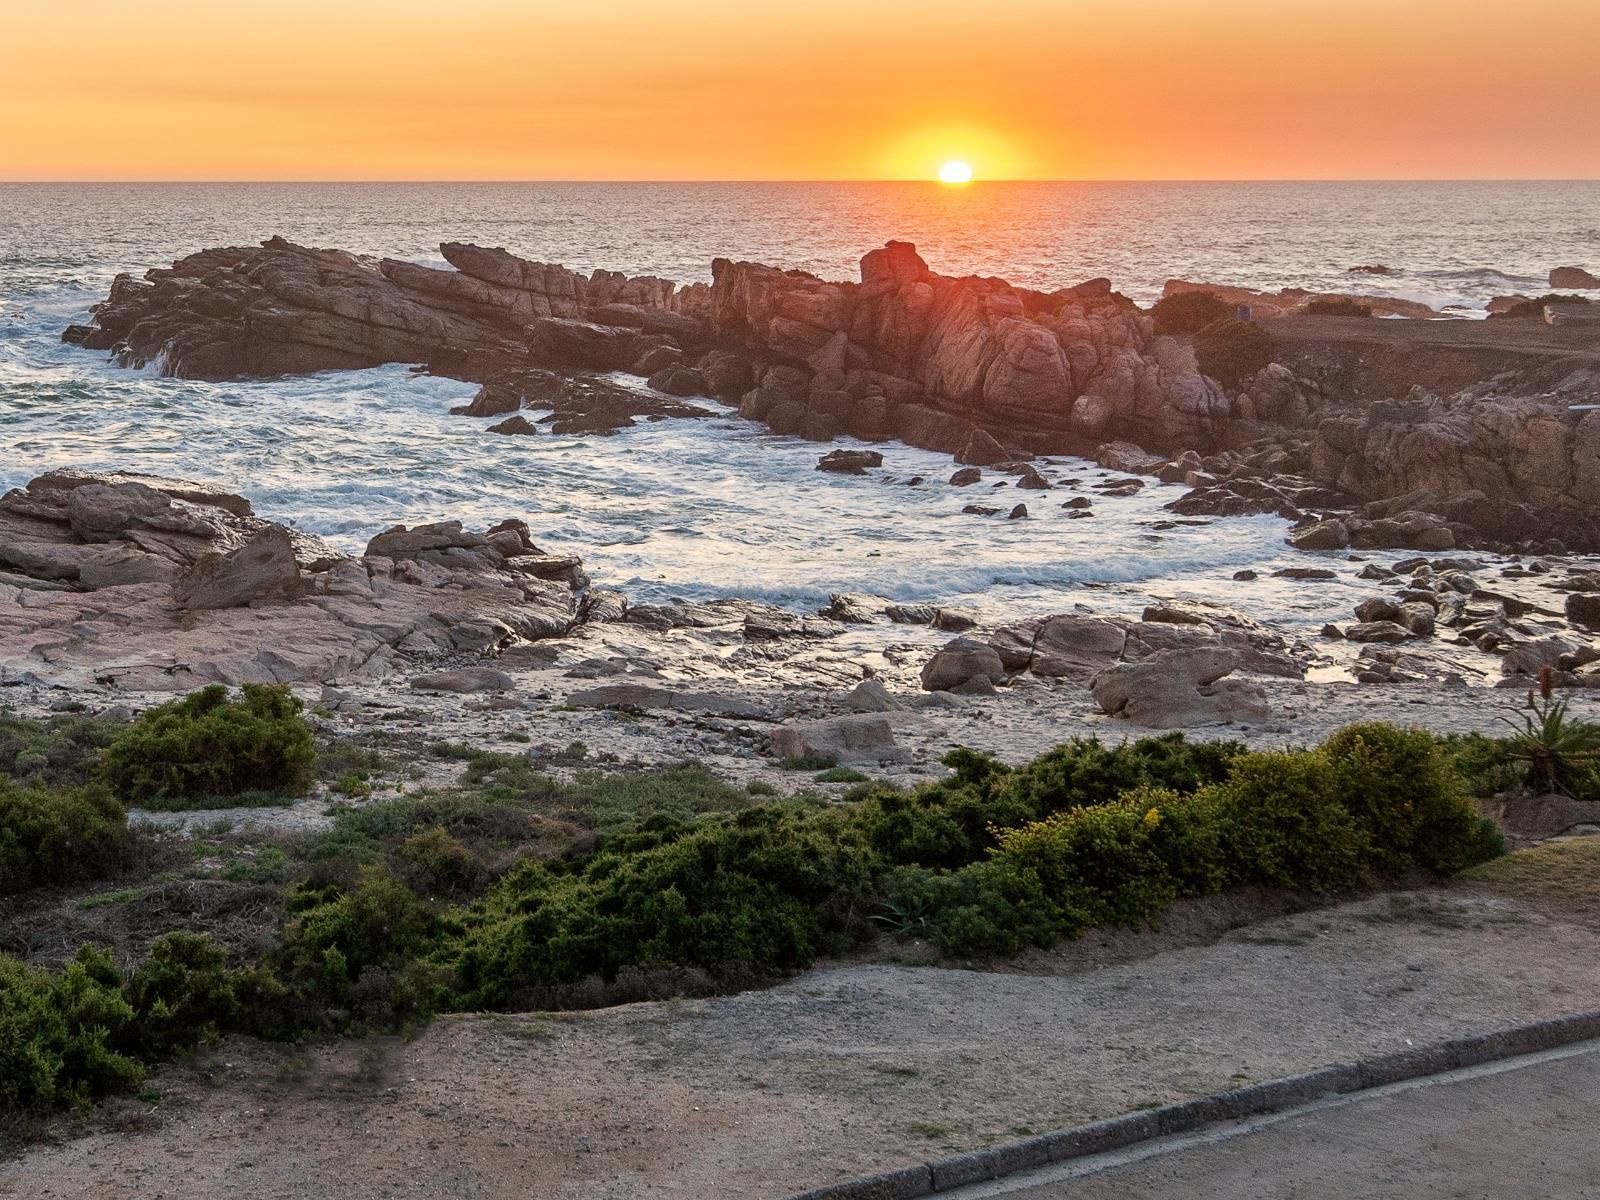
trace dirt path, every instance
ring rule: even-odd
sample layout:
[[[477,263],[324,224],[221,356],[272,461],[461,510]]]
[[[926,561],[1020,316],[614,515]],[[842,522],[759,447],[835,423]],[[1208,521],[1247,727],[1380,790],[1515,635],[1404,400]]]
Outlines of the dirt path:
[[[771,990],[709,1000],[641,1004],[584,1014],[455,1017],[437,1021],[414,1042],[383,1040],[296,1051],[235,1041],[153,1079],[161,1100],[112,1107],[107,1128],[0,1165],[0,1195],[24,1197],[334,1197],[613,1198],[775,1196],[845,1176],[1431,1039],[1572,1011],[1590,1004],[1600,980],[1600,929],[1566,919],[1535,895],[1460,886],[1388,896],[1256,922],[1213,936],[1244,914],[1216,905],[1182,908],[1159,934],[1100,936],[997,973],[876,964],[817,969]]]

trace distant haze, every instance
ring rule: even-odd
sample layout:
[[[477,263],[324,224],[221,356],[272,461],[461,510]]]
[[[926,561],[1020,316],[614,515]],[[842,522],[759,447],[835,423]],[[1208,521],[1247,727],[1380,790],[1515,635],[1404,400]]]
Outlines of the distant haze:
[[[1600,3],[1590,0],[840,0],[238,0],[6,0],[0,46],[0,179],[930,179],[946,159],[970,161],[980,179],[1478,178],[1599,176]]]

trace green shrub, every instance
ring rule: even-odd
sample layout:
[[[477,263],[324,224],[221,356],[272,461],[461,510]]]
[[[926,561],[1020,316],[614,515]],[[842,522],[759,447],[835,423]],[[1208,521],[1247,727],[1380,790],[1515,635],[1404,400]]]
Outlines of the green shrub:
[[[869,781],[869,777],[856,769],[844,766],[835,766],[819,772],[814,777],[814,782],[823,783],[861,783]]]
[[[121,992],[121,977],[104,953],[83,946],[74,961],[58,973],[32,967],[6,956],[0,956],[0,1109],[38,1110],[83,1104],[95,1097],[138,1086],[144,1075],[140,1062],[116,1049],[134,1019],[133,1009]]]
[[[1219,321],[1235,317],[1236,306],[1223,300],[1213,293],[1204,291],[1191,291],[1164,297],[1151,310],[1156,334],[1193,334]]]
[[[1600,724],[1574,719],[1568,715],[1568,702],[1554,699],[1550,669],[1541,670],[1539,692],[1529,690],[1525,706],[1516,712],[1516,719],[1500,718],[1513,732],[1501,745],[1505,759],[1525,767],[1525,784],[1537,792],[1575,795],[1593,788],[1596,770],[1600,765]]]
[[[1370,859],[1371,835],[1342,803],[1327,758],[1316,750],[1247,754],[1236,760],[1227,780],[1203,797],[1213,808],[1233,880],[1259,883],[1324,893],[1351,887],[1364,880]]]
[[[613,980],[622,968],[699,967],[717,976],[764,973],[805,965],[855,928],[851,914],[869,897],[875,864],[847,813],[777,804],[685,822],[659,816],[607,842],[580,867],[527,862],[503,879],[467,917],[458,963],[465,1006],[498,1006],[529,985],[575,982],[592,976]]]
[[[125,810],[104,787],[94,785],[68,788],[24,788],[0,776],[0,895],[19,893],[33,888],[106,877],[124,870],[132,860],[137,839],[127,826]]]
[[[0,774],[24,785],[47,787],[71,787],[87,785],[95,779],[101,750],[126,728],[125,723],[111,718],[61,714],[42,719],[27,718],[0,711]]]
[[[1145,783],[1112,800],[1068,806],[1038,820],[1000,831],[990,858],[951,872],[912,867],[891,875],[879,924],[928,936],[952,954],[1006,953],[1103,924],[1140,924],[1153,919],[1178,897],[1208,894],[1241,884],[1258,884],[1331,893],[1363,883],[1375,872],[1453,871],[1504,852],[1494,827],[1476,817],[1437,739],[1424,733],[1368,724],[1341,730],[1315,751],[1246,753],[1224,746],[1198,764],[1184,761],[1184,742],[1169,745],[1170,760],[1153,759],[1194,791]],[[1092,743],[1060,748],[1018,771],[994,775],[996,793],[1028,794],[1014,782],[1030,774],[1056,784],[1055,797],[1077,797],[1081,780],[1111,781],[1104,749]],[[890,796],[878,796],[879,808],[893,808]],[[916,853],[930,850],[926,836]]]
[[[886,881],[886,898],[874,920],[897,936],[928,937],[944,954],[966,958],[1016,954],[1031,945],[1047,946],[1057,936],[1049,916],[1051,908],[1036,880],[1006,870],[1002,865],[988,860],[954,872],[914,867],[899,868]]]
[[[487,875],[486,868],[463,843],[439,825],[411,835],[399,848],[398,855],[403,864],[407,882],[427,893],[452,896],[471,894],[481,887]]]
[[[824,755],[804,755],[802,756],[785,756],[777,761],[776,766],[778,770],[802,772],[817,772],[833,768],[838,764],[833,757]]]
[[[1274,345],[1271,335],[1258,324],[1234,319],[1230,317],[1207,326],[1195,334],[1193,343],[1198,365],[1202,373],[1231,388],[1238,388],[1251,376],[1272,362]]]
[[[1425,731],[1370,723],[1345,727],[1326,740],[1320,749],[1330,762],[1336,791],[1343,804],[1369,833],[1377,865],[1394,868],[1420,867],[1437,872],[1454,872],[1483,859],[1482,838],[1493,835],[1465,800],[1462,782],[1437,738]]]
[[[136,1016],[125,1045],[145,1059],[164,1056],[216,1038],[220,1032],[233,1027],[237,1018],[236,976],[228,969],[224,952],[203,935],[172,932],[155,943],[146,959],[126,982],[125,994]]]
[[[1166,908],[1178,896],[1178,887],[1151,837],[1161,821],[1159,808],[1145,806],[1139,796],[1070,811],[1003,833],[993,861],[1003,875],[1035,880],[1047,906],[1047,919],[1053,931],[1071,936],[1096,925],[1145,923]]]
[[[1124,793],[1139,788],[1163,788],[1186,794],[1227,777],[1230,765],[1245,749],[1239,742],[1190,742],[1180,734],[1168,734],[1107,747],[1095,739],[1075,738],[996,780],[994,794],[1016,800],[1034,818],[1053,812],[1115,800]]]
[[[239,698],[230,698],[226,688],[216,684],[144,713],[109,745],[103,755],[102,774],[119,797],[130,804],[162,808],[186,808],[252,793],[300,794],[310,780],[315,751],[312,733],[300,716],[302,706],[286,686],[245,685]]]
[[[301,1028],[391,1027],[427,1016],[441,1005],[442,973],[428,962],[448,925],[400,882],[379,868],[366,868],[353,891],[300,892],[297,911],[284,930],[281,944],[268,960],[269,976],[256,975],[244,987],[247,999],[263,1032],[270,1034]]]

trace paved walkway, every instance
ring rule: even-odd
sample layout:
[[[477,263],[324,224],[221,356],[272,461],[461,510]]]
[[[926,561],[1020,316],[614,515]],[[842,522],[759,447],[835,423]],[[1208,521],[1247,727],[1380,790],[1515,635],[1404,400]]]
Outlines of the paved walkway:
[[[1600,1107],[1600,1042],[1326,1101],[1288,1114],[1258,1118],[951,1193],[952,1198],[1006,1197],[1010,1200],[1366,1200],[1600,1200],[1600,1139],[1593,1137],[1594,1115]]]

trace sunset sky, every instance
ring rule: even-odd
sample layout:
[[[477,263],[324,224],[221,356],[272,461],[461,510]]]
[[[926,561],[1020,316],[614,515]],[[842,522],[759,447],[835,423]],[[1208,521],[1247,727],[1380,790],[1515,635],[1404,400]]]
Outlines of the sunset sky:
[[[1111,179],[1600,177],[1600,0],[607,0],[4,0],[0,40],[0,179],[929,179],[946,159],[968,160],[980,178]]]

